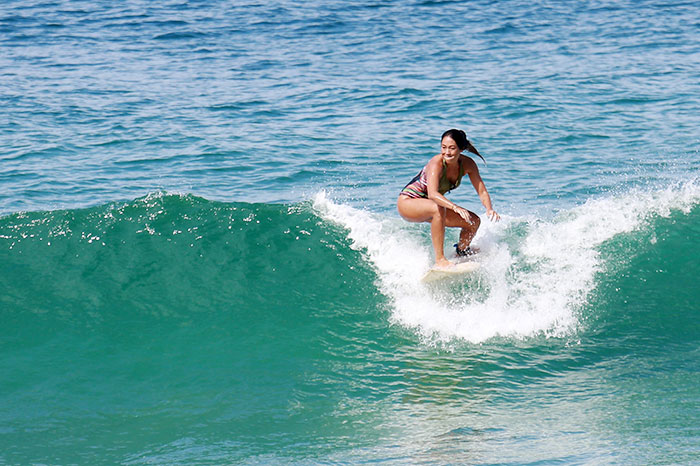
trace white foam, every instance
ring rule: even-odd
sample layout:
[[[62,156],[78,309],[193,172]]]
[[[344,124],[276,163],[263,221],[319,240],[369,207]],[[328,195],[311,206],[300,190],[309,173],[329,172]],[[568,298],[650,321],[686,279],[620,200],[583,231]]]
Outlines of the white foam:
[[[380,290],[392,301],[392,320],[396,323],[416,330],[429,341],[447,342],[456,339],[477,343],[496,337],[525,338],[537,336],[560,337],[573,334],[579,326],[579,310],[595,286],[596,273],[604,269],[597,247],[616,235],[641,229],[652,216],[668,216],[674,209],[687,213],[700,201],[700,189],[697,183],[691,182],[661,190],[635,191],[592,199],[547,221],[503,216],[502,222],[494,223],[484,220],[473,243],[482,250],[477,257],[481,264],[478,280],[465,287],[431,286],[421,283],[420,279],[432,263],[432,250],[427,225],[408,224],[397,216],[384,216],[330,201],[323,192],[316,195],[313,206],[322,217],[346,227],[354,248],[363,251],[378,273]]]

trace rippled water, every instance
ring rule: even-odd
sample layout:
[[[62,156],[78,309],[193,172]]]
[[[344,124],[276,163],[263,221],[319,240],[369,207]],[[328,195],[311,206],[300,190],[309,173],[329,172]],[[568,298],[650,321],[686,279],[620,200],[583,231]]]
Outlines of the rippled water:
[[[101,2],[12,2],[2,7],[2,106],[7,118],[0,128],[3,169],[1,188],[3,211],[82,205],[134,197],[158,189],[194,193],[224,200],[292,202],[309,197],[321,187],[384,210],[392,204],[397,191],[438,145],[437,138],[446,127],[464,127],[490,163],[485,174],[500,203],[521,211],[528,202],[549,207],[558,197],[579,200],[594,191],[632,181],[662,178],[696,167],[700,55],[697,44],[698,10],[692,2],[665,5],[652,2],[469,2],[303,2],[172,2]]]

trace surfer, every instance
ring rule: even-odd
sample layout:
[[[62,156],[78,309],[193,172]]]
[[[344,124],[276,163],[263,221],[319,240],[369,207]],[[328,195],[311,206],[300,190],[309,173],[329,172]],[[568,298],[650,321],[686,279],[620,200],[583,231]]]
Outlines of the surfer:
[[[501,217],[493,210],[491,200],[475,161],[461,152],[466,150],[484,159],[470,142],[463,130],[451,129],[443,134],[441,140],[441,153],[432,157],[419,174],[405,186],[398,197],[397,206],[399,214],[406,220],[412,222],[429,222],[431,226],[431,235],[435,254],[436,266],[443,267],[452,265],[444,255],[444,239],[446,226],[461,228],[459,242],[455,245],[457,256],[463,256],[473,254],[470,244],[480,225],[481,220],[476,214],[448,200],[444,195],[460,185],[462,177],[467,174],[486,210],[487,217],[496,222]]]

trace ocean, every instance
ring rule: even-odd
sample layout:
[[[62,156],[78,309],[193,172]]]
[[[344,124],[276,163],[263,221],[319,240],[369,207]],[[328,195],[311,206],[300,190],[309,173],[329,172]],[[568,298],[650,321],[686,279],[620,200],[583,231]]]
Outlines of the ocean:
[[[398,0],[212,1],[9,0],[0,9],[0,464],[260,464],[688,465],[700,463],[700,7],[693,1]],[[475,240],[479,272],[428,285],[420,280],[434,259],[428,224],[405,223],[395,210],[398,192],[439,149],[441,133],[450,128],[462,128],[487,161],[476,160],[501,221],[491,223],[468,181],[447,196],[484,219]],[[450,229],[446,245],[458,238]]]

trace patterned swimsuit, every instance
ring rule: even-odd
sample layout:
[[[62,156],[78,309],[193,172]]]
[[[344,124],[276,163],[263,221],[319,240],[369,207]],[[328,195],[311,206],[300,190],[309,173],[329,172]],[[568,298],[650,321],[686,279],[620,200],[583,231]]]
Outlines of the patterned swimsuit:
[[[428,198],[427,165],[418,173],[402,190],[400,194],[412,198]],[[444,194],[458,187],[464,174],[462,170],[462,160],[460,157],[459,162],[459,175],[455,183],[453,184],[447,179],[446,160],[442,160],[443,168],[439,183],[438,190],[440,194]]]

